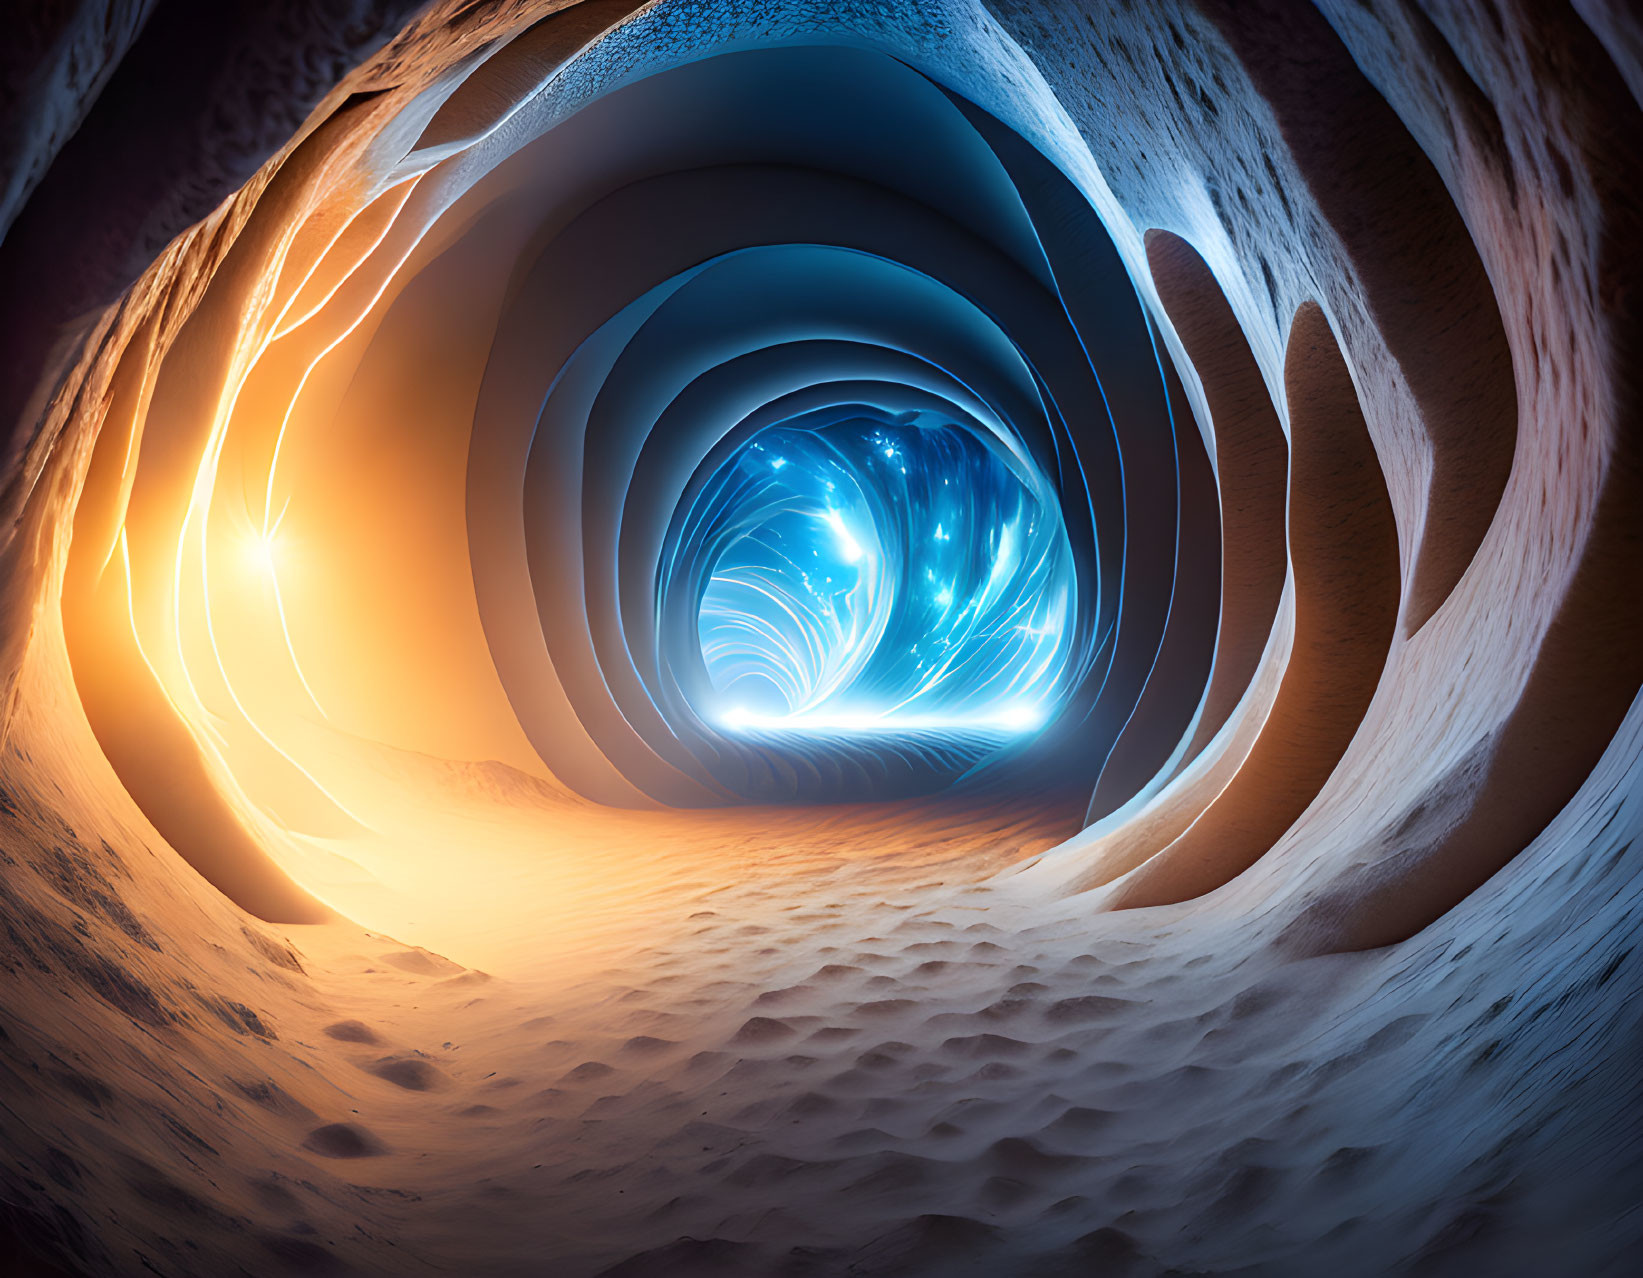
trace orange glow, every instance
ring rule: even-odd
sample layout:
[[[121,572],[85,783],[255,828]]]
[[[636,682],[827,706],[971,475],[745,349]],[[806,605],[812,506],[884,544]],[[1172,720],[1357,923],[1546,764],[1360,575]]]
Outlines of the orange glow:
[[[93,460],[65,592],[65,618],[87,671],[95,661],[115,668],[110,648],[122,631],[138,664],[192,739],[207,772],[238,820],[288,874],[327,903],[384,927],[401,920],[363,901],[381,898],[398,850],[378,832],[393,825],[400,837],[427,824],[384,821],[405,792],[375,775],[358,728],[381,713],[382,683],[359,676],[374,660],[369,646],[351,644],[351,620],[367,607],[355,562],[312,558],[305,547],[348,545],[350,531],[371,526],[365,505],[314,492],[304,482],[325,464],[323,445],[333,425],[328,413],[363,346],[354,335],[380,321],[376,305],[404,283],[399,272],[421,242],[418,228],[390,239],[421,174],[391,175],[377,194],[350,181],[308,191],[308,217],[294,219],[264,256],[259,273],[223,299],[240,317],[230,347],[206,350],[211,334],[184,333],[168,356],[179,364],[216,357],[217,384],[198,402],[208,420],[137,411],[129,433],[105,432]],[[309,666],[343,703],[343,724],[335,728]],[[163,373],[142,395],[187,399]],[[422,789],[432,809],[449,810],[458,796]],[[201,441],[191,456],[171,440],[192,433]],[[90,532],[102,520],[113,530],[101,546]],[[430,667],[420,685],[437,689],[438,670]],[[400,688],[399,698],[414,704],[414,689]],[[98,702],[86,701],[97,727]]]

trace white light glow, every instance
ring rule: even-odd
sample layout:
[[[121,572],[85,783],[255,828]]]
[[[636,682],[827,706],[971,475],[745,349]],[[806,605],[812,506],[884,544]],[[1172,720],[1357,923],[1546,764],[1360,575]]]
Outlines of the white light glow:
[[[802,713],[782,715],[759,714],[743,706],[733,706],[720,716],[721,727],[748,732],[789,732],[815,734],[889,734],[928,731],[972,731],[1021,733],[1035,730],[1044,723],[1044,711],[1041,705],[1022,703],[973,715],[938,715],[859,712]]]
[[[270,533],[252,536],[246,543],[246,557],[248,569],[258,575],[273,578],[277,572],[276,538]]]
[[[837,537],[842,557],[846,563],[855,563],[861,560],[864,553],[861,546],[845,524],[842,515],[836,510],[830,509],[825,512],[824,518]]]

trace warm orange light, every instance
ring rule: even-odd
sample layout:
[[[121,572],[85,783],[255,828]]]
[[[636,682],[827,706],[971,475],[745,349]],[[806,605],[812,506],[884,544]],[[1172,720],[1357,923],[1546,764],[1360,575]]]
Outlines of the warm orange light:
[[[370,927],[451,944],[486,932],[494,896],[480,858],[540,865],[542,805],[569,806],[530,749],[488,661],[467,566],[462,465],[467,442],[459,414],[430,415],[450,437],[418,424],[419,400],[400,400],[360,371],[399,294],[415,277],[429,210],[419,205],[400,223],[419,176],[396,174],[375,191],[349,183],[313,193],[302,225],[267,245],[259,273],[220,284],[234,295],[224,310],[240,327],[188,331],[167,355],[190,376],[144,384],[130,432],[105,434],[96,483],[88,487],[68,609],[87,668],[114,668],[111,645],[122,642],[196,747],[204,775],[247,835],[309,893]],[[443,360],[427,367],[420,394],[437,398],[454,377]],[[451,848],[485,849],[453,876]],[[143,793],[149,803],[168,803],[163,776]],[[436,928],[425,914],[430,899],[443,902]],[[111,717],[130,712],[116,686]]]

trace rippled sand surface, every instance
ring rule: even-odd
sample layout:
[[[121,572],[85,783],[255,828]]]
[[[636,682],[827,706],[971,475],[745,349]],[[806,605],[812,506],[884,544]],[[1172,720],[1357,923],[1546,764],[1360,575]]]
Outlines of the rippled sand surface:
[[[545,901],[539,944],[493,944],[490,970],[345,923],[278,929],[244,923],[229,907],[178,888],[188,872],[124,810],[119,850],[75,834],[104,779],[83,731],[10,748],[14,782],[4,810],[10,971],[0,1120],[15,1171],[62,1205],[12,1222],[79,1253],[88,1272],[236,1273],[707,1274],[1081,1274],[1390,1272],[1588,1273],[1574,1247],[1611,1255],[1636,1183],[1628,1154],[1638,1057],[1616,1053],[1636,1019],[1612,989],[1635,978],[1636,830],[1643,780],[1615,764],[1543,844],[1415,943],[1391,951],[1282,962],[1256,915],[1203,911],[1162,924],[1153,913],[1047,915],[1006,871],[1062,832],[1023,816],[985,830],[946,813],[845,812],[801,828],[660,846],[569,882],[564,900],[518,866],[512,890]],[[1613,755],[1635,744],[1637,714]],[[1550,1072],[1562,1088],[1525,1088]],[[14,1104],[30,1088],[50,1104]]]

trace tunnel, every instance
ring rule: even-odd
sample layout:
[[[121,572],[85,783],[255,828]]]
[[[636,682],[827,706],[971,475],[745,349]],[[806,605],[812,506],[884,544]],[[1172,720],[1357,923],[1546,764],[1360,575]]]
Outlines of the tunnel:
[[[596,1278],[1619,1276],[1643,1249],[1643,955],[1643,18],[1618,0],[346,0],[20,0],[0,56],[0,1270],[29,1278],[339,1275]]]

